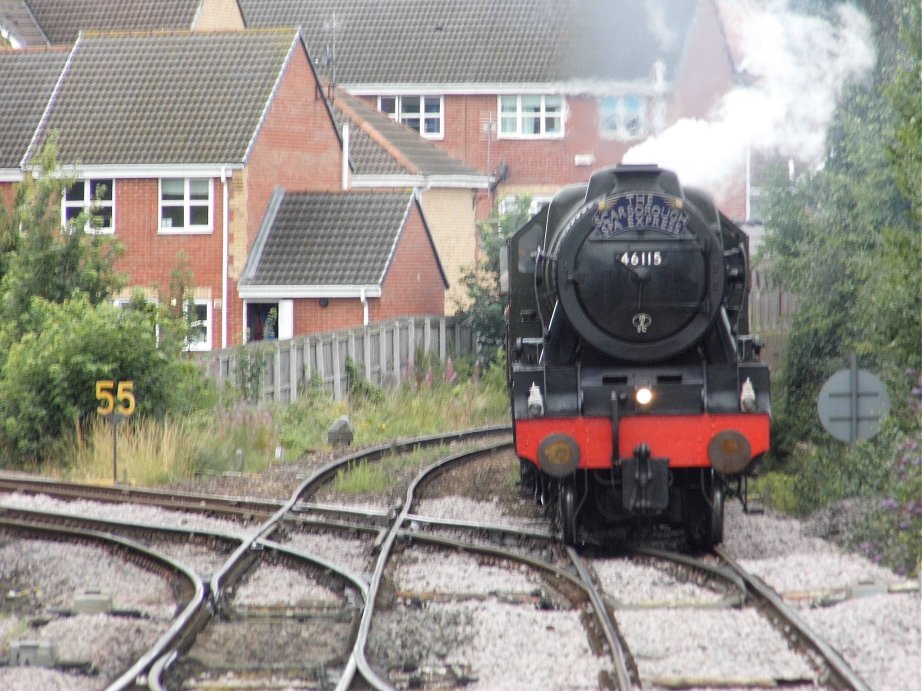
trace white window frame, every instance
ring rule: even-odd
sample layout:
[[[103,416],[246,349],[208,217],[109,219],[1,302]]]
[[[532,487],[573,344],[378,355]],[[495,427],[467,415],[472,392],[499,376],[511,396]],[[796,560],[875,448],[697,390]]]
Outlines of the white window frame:
[[[133,298],[115,298],[113,301],[113,306],[120,310],[124,309],[130,306],[133,301]],[[157,307],[159,306],[159,300],[155,297],[145,297],[145,303],[150,306]],[[159,318],[158,321],[155,325],[155,341],[158,346],[160,345],[160,329]]]
[[[189,323],[191,327],[203,326],[205,331],[204,340],[186,340],[185,350],[198,352],[209,351],[212,349],[213,312],[211,299],[194,299],[185,303],[184,312],[187,313],[189,303],[192,303],[195,307],[204,306],[206,311],[206,318],[203,320],[194,320]]]
[[[83,188],[83,197],[79,199],[68,198],[71,188],[63,190],[61,211],[62,227],[66,230],[68,226],[68,212],[86,213],[88,221],[84,229],[87,234],[114,234],[115,216],[115,180],[107,178],[87,178],[76,180],[74,184],[81,184]],[[90,221],[91,215],[99,216],[91,212],[96,209],[108,209],[111,221],[109,226],[94,227]],[[101,183],[108,185],[111,199],[96,200],[93,196],[94,188]]]
[[[607,96],[599,99],[599,120],[600,136],[606,139],[623,141],[636,140],[647,136],[650,130],[649,103],[647,97],[637,94],[624,94],[617,96]],[[629,100],[637,103],[637,107],[632,103],[628,104]]]
[[[439,140],[444,139],[444,97],[440,95],[423,95],[409,94],[403,95],[387,94],[377,96],[377,104],[378,110],[386,114],[393,120],[401,123],[417,131],[423,138]],[[427,105],[434,105],[437,101],[438,107],[437,112],[426,110]],[[432,124],[436,127],[436,131],[428,131],[427,124]],[[413,99],[417,99],[417,106],[414,110],[411,104]]]
[[[213,178],[160,178],[158,182],[158,233],[163,234],[210,234],[213,230],[214,206],[214,183]],[[163,186],[166,181],[172,182],[179,181],[183,182],[183,199],[164,200]],[[182,209],[183,226],[173,226],[170,218],[164,218],[165,209]],[[193,199],[191,190],[193,183],[198,183],[203,181],[207,183],[207,200],[199,198]],[[207,208],[208,223],[202,224],[192,224],[192,209],[198,209]]]
[[[566,101],[562,95],[538,94],[520,94],[518,95],[499,95],[497,102],[498,122],[499,120],[498,139],[558,139],[564,137],[565,129]],[[530,131],[534,128],[524,126],[527,120],[538,120],[538,132]],[[556,121],[557,129],[547,127],[551,121]],[[538,110],[528,103],[537,99]],[[549,101],[554,101],[554,110],[549,107]],[[510,105],[514,106],[514,110],[510,109]]]

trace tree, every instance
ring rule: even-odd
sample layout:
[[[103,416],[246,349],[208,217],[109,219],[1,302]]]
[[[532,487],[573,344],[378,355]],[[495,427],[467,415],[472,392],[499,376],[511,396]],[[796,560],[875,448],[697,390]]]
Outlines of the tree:
[[[53,302],[62,302],[78,291],[84,293],[93,305],[109,300],[124,282],[113,267],[122,250],[117,238],[87,233],[85,228],[93,223],[91,217],[82,212],[66,229],[61,226],[60,199],[72,180],[61,174],[56,162],[54,141],[44,147],[36,162],[39,170],[37,177],[28,176],[15,188],[12,209],[0,208],[0,318],[2,322],[2,339],[4,346],[14,342],[30,327],[23,322],[33,298],[40,297]]]
[[[522,226],[530,217],[531,198],[526,196],[518,196],[511,210],[502,212],[495,207],[487,220],[479,222],[477,228],[481,260],[478,266],[467,270],[461,277],[461,282],[467,292],[470,305],[459,307],[457,314],[477,333],[481,351],[490,359],[497,348],[505,342],[504,304],[499,292],[500,270],[500,254],[508,237]]]
[[[772,231],[765,245],[780,284],[798,296],[799,309],[786,344],[783,367],[776,381],[776,422],[781,451],[788,451],[799,441],[824,438],[815,414],[815,400],[823,380],[846,363],[850,352],[858,352],[862,365],[885,373],[895,401],[904,399],[908,384],[902,371],[919,366],[919,228],[910,186],[900,182],[912,168],[918,183],[919,135],[899,137],[900,128],[918,128],[918,58],[908,61],[909,47],[887,46],[873,83],[851,85],[842,99],[828,137],[828,152],[822,168],[791,182],[779,173],[770,194],[768,223]],[[869,0],[881,36],[893,31],[891,22],[909,2],[887,3],[888,12]],[[914,65],[915,108],[899,109],[904,98],[902,73],[892,65],[908,63]],[[891,92],[890,102],[881,96]]]
[[[114,266],[122,251],[116,238],[85,232],[86,223],[92,223],[92,215],[82,214],[64,229],[61,225],[60,199],[70,181],[59,173],[53,145],[43,149],[38,166],[40,173],[17,186],[11,208],[0,207],[0,362],[0,451],[15,463],[23,459],[39,460],[53,452],[59,439],[69,431],[80,430],[97,409],[96,381],[132,382],[138,416],[162,417],[170,412],[187,412],[204,377],[195,365],[181,357],[186,331],[180,318],[171,317],[168,307],[149,306],[140,295],[126,309],[114,308],[111,296],[123,283]],[[176,269],[176,290],[184,291],[188,281],[182,265]],[[182,297],[176,300],[181,314]]]
[[[84,424],[95,413],[97,406],[95,383],[100,380],[133,381],[138,415],[162,416],[176,404],[171,397],[179,390],[182,377],[188,375],[181,361],[158,348],[155,322],[141,311],[120,309],[108,304],[92,305],[84,294],[57,304],[41,298],[33,299],[28,316],[33,328],[11,347],[0,383],[0,410],[4,411],[0,430],[0,445],[17,456],[33,459],[45,457],[64,433]]]

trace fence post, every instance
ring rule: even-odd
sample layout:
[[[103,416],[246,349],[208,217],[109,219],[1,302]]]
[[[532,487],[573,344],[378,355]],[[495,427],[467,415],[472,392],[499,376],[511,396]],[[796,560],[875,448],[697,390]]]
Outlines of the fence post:
[[[273,372],[274,376],[272,401],[281,402],[281,391],[282,387],[281,374],[281,344],[279,341],[275,341],[275,347],[273,353],[274,363]]]
[[[409,361],[412,356],[415,365],[416,343],[416,336],[415,319],[410,318],[408,325],[408,351],[407,360]]]
[[[309,337],[305,337],[304,341],[303,364],[303,369],[304,383],[306,387],[313,375],[311,360],[312,339]]]
[[[393,326],[393,369],[398,385],[401,381],[401,364],[400,341],[400,324],[398,320],[395,320]]]
[[[439,355],[440,361],[444,363],[447,359],[446,326],[446,320],[443,316],[439,321]]]
[[[298,394],[298,383],[299,369],[297,360],[298,346],[298,341],[292,339],[288,341],[289,347],[289,402],[296,402]]]
[[[336,401],[342,400],[343,395],[342,387],[340,379],[342,370],[342,364],[340,361],[340,352],[338,339],[334,336],[331,338],[332,346],[334,397]]]
[[[371,339],[370,328],[367,326],[363,326],[363,346],[364,368],[364,374],[366,381],[372,382],[371,359]]]
[[[324,382],[326,370],[324,360],[324,354],[323,339],[319,337],[316,342],[317,356],[317,370],[322,384]]]

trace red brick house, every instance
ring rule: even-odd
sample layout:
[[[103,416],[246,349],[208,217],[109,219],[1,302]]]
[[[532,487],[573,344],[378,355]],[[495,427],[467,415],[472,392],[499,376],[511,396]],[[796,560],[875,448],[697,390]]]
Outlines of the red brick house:
[[[332,102],[334,115],[343,134],[343,144],[351,166],[343,183],[343,189],[414,189],[418,199],[449,284],[445,300],[445,311],[452,312],[460,305],[467,304],[468,297],[461,279],[464,272],[476,266],[478,251],[477,237],[473,231],[476,223],[476,200],[488,190],[490,182],[488,175],[452,157],[433,143],[421,137],[413,130],[392,120],[363,101],[337,89]]]
[[[489,3],[425,0],[384,3],[373,0],[239,0],[248,27],[294,24],[302,27],[321,76],[415,130],[459,160],[493,175],[493,189],[479,197],[479,216],[484,218],[493,201],[523,193],[545,199],[564,184],[585,180],[598,167],[618,163],[629,149],[684,117],[702,117],[734,83],[735,75],[715,0],[671,0],[667,3],[644,0],[509,0]],[[725,200],[724,210],[738,218],[745,210],[731,193]]]
[[[217,15],[233,20],[237,10],[248,27],[300,26],[325,96],[344,91],[356,97],[333,99],[332,113],[347,148],[348,165],[329,165],[329,151],[298,173],[247,159],[247,176],[237,175],[230,195],[242,184],[247,196],[245,233],[232,232],[228,286],[239,273],[268,202],[268,190],[278,184],[293,192],[365,187],[414,188],[451,287],[446,308],[461,299],[458,277],[479,260],[475,223],[486,216],[494,204],[524,193],[538,201],[550,197],[561,185],[586,179],[596,168],[620,162],[628,150],[684,117],[701,117],[733,85],[736,75],[715,0],[670,0],[669,4],[636,0],[505,0],[491,4],[454,0],[282,0],[159,0],[121,3],[118,13],[107,16],[98,3],[49,0],[0,0],[0,24],[8,25],[28,13],[42,33],[71,41],[79,28],[103,29],[135,22],[147,29],[175,26],[209,29]],[[228,287],[220,338],[211,343],[233,343],[246,332],[246,311]],[[725,212],[736,218],[745,217],[745,180],[741,175],[739,187],[720,201]],[[249,192],[253,169],[267,189]],[[230,208],[230,223],[240,223],[240,213]],[[303,97],[309,109],[319,107],[316,98]],[[262,135],[260,145],[278,146]],[[226,182],[227,168],[215,178]],[[390,128],[381,115],[394,120]]]
[[[247,302],[248,340],[290,337],[295,334],[342,329],[408,315],[442,315],[447,282],[418,200],[411,191],[359,191],[324,193],[293,193],[277,188],[239,283],[239,293]],[[431,288],[441,284],[442,292]]]
[[[210,349],[241,343],[245,337],[249,310],[237,286],[276,187],[303,192],[338,190],[341,184],[342,149],[338,131],[299,32],[289,29],[240,32],[208,33],[179,32],[81,36],[56,64],[58,75],[29,51],[0,54],[0,62],[18,60],[17,81],[4,86],[18,104],[8,122],[25,123],[5,142],[3,165],[9,165],[7,180],[0,187],[9,189],[19,175],[33,173],[28,164],[53,131],[58,135],[58,158],[78,180],[62,201],[62,223],[94,204],[101,227],[94,232],[115,233],[126,250],[117,268],[130,279],[122,300],[138,289],[153,299],[164,293],[173,271],[183,258],[194,276],[193,298],[199,327],[193,349]],[[445,280],[440,267],[417,292],[426,296],[422,303],[380,293],[374,314],[408,315],[425,306],[427,313],[443,314]],[[339,327],[339,317],[325,324],[294,312],[292,333],[316,326],[322,330]],[[43,84],[44,96],[30,99],[23,95],[36,72],[50,72]],[[404,234],[421,233],[426,223],[419,217]],[[427,256],[426,263],[438,265],[437,257]],[[0,103],[7,103],[7,94],[0,90]]]

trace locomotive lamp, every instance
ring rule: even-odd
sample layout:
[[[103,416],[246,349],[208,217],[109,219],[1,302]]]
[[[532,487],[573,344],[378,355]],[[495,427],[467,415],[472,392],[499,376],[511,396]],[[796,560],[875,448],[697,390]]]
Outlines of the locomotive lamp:
[[[527,405],[528,412],[531,417],[540,417],[544,412],[544,407],[543,398],[540,389],[537,384],[532,383],[529,390]]]
[[[648,409],[652,403],[654,396],[652,388],[648,385],[642,385],[637,388],[634,395],[636,404],[642,409]]]
[[[756,401],[756,397],[753,385],[750,378],[747,378],[742,387],[741,392],[740,401],[741,409],[746,412],[751,412],[755,409]]]

